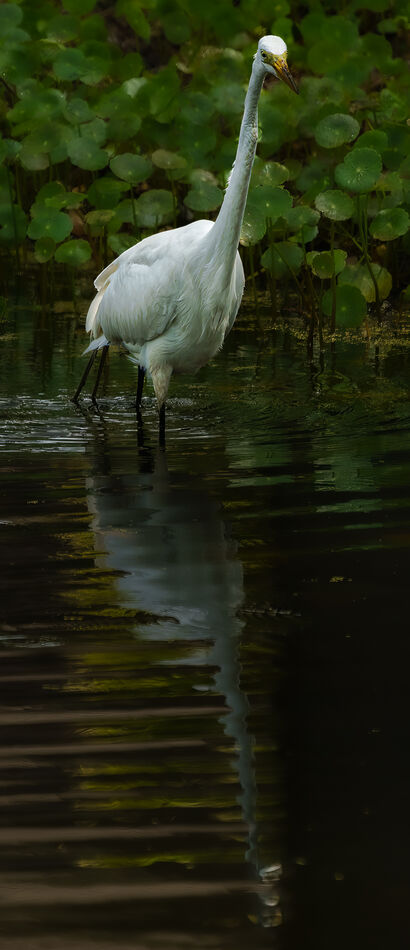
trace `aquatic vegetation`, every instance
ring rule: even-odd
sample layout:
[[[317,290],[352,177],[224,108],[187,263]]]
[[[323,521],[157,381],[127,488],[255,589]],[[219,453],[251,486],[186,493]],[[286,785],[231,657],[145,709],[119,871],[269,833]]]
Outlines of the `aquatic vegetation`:
[[[409,75],[404,56],[408,17],[405,0],[348,0],[339,16],[327,0],[307,3],[245,0],[236,5],[209,0],[205,8],[194,8],[184,0],[120,0],[111,8],[92,0],[41,0],[37,5],[25,0],[0,5],[1,142],[0,147],[0,253],[50,266],[55,261],[80,268],[92,259],[96,269],[151,231],[214,215],[220,205],[234,155],[251,61],[259,36],[270,31],[286,37],[292,69],[301,82],[299,98],[277,84],[262,91],[259,116],[260,138],[241,239],[245,268],[254,288],[268,286],[274,306],[278,287],[294,291],[308,320],[355,327],[364,319],[369,302],[379,310],[383,300],[408,300],[410,180],[408,108]]]

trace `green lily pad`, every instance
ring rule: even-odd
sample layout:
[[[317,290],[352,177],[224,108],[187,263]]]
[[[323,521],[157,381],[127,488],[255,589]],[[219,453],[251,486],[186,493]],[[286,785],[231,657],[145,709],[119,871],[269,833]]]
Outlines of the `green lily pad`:
[[[182,103],[181,110],[181,116],[189,126],[193,123],[195,125],[202,125],[208,122],[215,110],[214,104],[208,96],[201,92],[192,92],[187,94]]]
[[[45,33],[48,39],[56,43],[61,44],[67,43],[75,39],[78,35],[79,23],[76,17],[60,14],[49,20],[45,27]]]
[[[313,272],[317,276],[321,279],[330,279],[334,274],[337,275],[344,269],[347,255],[346,251],[339,249],[334,249],[333,256],[331,251],[324,251],[318,253],[314,251],[310,252],[306,255],[307,261]]]
[[[61,50],[54,59],[53,70],[56,77],[60,80],[72,82],[83,78],[87,71],[88,67],[87,60],[83,53],[79,49],[73,48],[67,48]]]
[[[65,189],[62,183],[57,181],[53,182],[49,182],[42,186],[37,193],[35,201],[31,209],[31,214],[33,217],[46,207],[49,200],[57,198],[62,201],[65,194]]]
[[[189,39],[191,31],[188,18],[183,12],[174,9],[171,13],[162,16],[162,24],[165,35],[172,44],[181,45]]]
[[[219,208],[223,200],[223,192],[218,187],[211,183],[207,182],[203,182],[197,184],[194,188],[189,191],[184,200],[185,205],[192,210],[197,211],[209,212]]]
[[[13,161],[21,150],[21,143],[10,139],[4,138],[0,140],[0,163],[8,159],[8,160]]]
[[[269,247],[264,253],[261,258],[261,264],[277,278],[289,277],[293,274],[298,272],[303,262],[304,256],[302,248],[297,244],[289,242],[276,242]]]
[[[324,148],[335,148],[353,141],[358,135],[360,131],[360,126],[356,119],[349,115],[340,113],[336,113],[325,117],[317,124],[315,131],[315,138],[317,143]]]
[[[380,176],[382,169],[382,161],[378,152],[371,148],[357,148],[348,153],[345,157],[343,163],[336,166],[335,173],[335,179],[338,185],[355,193],[362,193],[370,191],[376,184]]]
[[[173,200],[171,192],[160,189],[153,189],[140,195],[135,204],[135,208],[138,222],[141,227],[148,228],[155,228],[172,220],[174,209]]]
[[[182,156],[176,153],[162,149],[155,150],[152,155],[152,162],[158,167],[165,170],[172,170],[170,171],[185,169],[187,165],[186,159]]]
[[[341,327],[348,328],[354,328],[361,325],[366,315],[367,309],[365,299],[357,287],[349,285],[339,285],[336,289],[336,324]],[[323,296],[322,301],[323,310],[329,317],[332,312],[333,297],[332,291],[328,290]]]
[[[20,7],[14,3],[4,3],[0,8],[0,26],[1,34],[4,38],[9,29],[17,27],[21,22],[23,17],[23,13]]]
[[[90,187],[87,193],[88,201],[98,209],[111,208],[115,210],[123,194],[129,190],[128,184],[122,181],[107,176],[105,177],[97,178]]]
[[[86,100],[79,97],[74,97],[67,102],[66,111],[66,117],[70,123],[77,124],[88,122],[95,118],[95,114],[86,101]]]
[[[350,196],[339,190],[334,189],[319,193],[315,199],[315,205],[317,209],[328,218],[332,220],[339,221],[348,220],[352,215],[354,211],[354,204]]]
[[[119,256],[124,251],[128,249],[135,244],[135,236],[125,233],[121,233],[117,234],[112,234],[108,236],[107,242],[109,246],[116,256]]]
[[[112,117],[109,121],[107,127],[107,138],[116,142],[126,142],[133,138],[138,132],[141,126],[142,122],[141,118],[134,114],[132,114],[125,117],[125,116]]]
[[[283,183],[290,178],[290,173],[288,167],[280,163],[271,161],[265,162],[256,158],[252,176],[252,186],[261,185],[268,185],[275,187]]]
[[[248,205],[245,210],[244,216],[241,229],[240,243],[244,246],[252,246],[258,243],[265,235],[267,225],[266,218],[261,215],[258,209],[254,209]]]
[[[72,266],[79,266],[88,261],[91,257],[91,248],[88,242],[83,239],[75,239],[64,243],[55,251],[55,258],[57,262],[71,265]]]
[[[408,212],[402,208],[397,207],[380,211],[374,218],[370,227],[370,231],[373,236],[379,240],[384,241],[393,240],[407,233],[409,228],[410,220]]]
[[[359,289],[367,302],[375,302],[376,297],[374,284],[367,268],[365,265],[347,265],[338,279],[340,285],[348,284]],[[371,266],[378,288],[380,299],[383,300],[388,297],[392,287],[392,277],[388,270],[380,265],[372,262]]]
[[[258,212],[263,217],[275,221],[280,217],[286,217],[292,205],[292,198],[287,190],[279,187],[273,187],[269,185],[258,185],[250,190],[248,205],[252,210]]]
[[[116,176],[132,185],[135,185],[147,179],[152,174],[153,168],[152,164],[148,159],[141,155],[135,155],[131,153],[124,153],[114,157],[110,162],[111,169]]]
[[[37,239],[46,237],[51,238],[57,243],[63,241],[71,232],[73,224],[69,216],[63,212],[50,208],[42,208],[33,218],[28,227],[28,234],[30,238]]]
[[[356,141],[353,146],[354,149],[358,148],[367,147],[375,149],[377,151],[382,152],[388,145],[388,137],[385,131],[377,129],[375,130],[369,130],[363,133]]]
[[[38,239],[35,243],[34,252],[35,259],[40,263],[45,263],[53,257],[55,251],[56,245],[54,239],[47,237]]]
[[[73,164],[85,170],[95,171],[104,168],[108,163],[108,153],[97,145],[91,138],[79,137],[75,137],[68,143],[67,148],[68,154]]]
[[[28,148],[23,145],[19,153],[19,160],[24,169],[31,171],[39,171],[47,169],[49,167],[50,163],[49,155],[46,153],[34,152],[29,148]]]
[[[87,224],[93,231],[105,228],[115,214],[115,210],[105,208],[103,209],[99,209],[88,212],[85,217]]]
[[[317,223],[320,217],[319,212],[304,204],[300,204],[290,208],[286,215],[286,219],[289,229],[294,232],[297,232],[306,227],[314,227]]]

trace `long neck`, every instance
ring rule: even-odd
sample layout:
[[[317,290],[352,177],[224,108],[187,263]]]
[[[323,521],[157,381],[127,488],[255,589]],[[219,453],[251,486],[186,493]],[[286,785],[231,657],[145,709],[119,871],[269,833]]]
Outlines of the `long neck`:
[[[221,208],[213,227],[207,236],[212,250],[212,258],[221,260],[222,254],[228,273],[232,273],[236,252],[238,247],[242,222],[246,203],[251,173],[255,155],[258,135],[258,101],[266,70],[254,60],[253,66],[245,102],[244,111],[235,161]]]

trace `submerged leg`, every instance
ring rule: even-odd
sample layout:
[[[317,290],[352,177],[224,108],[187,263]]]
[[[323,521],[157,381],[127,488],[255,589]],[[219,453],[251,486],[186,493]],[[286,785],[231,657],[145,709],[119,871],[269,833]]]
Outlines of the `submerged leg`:
[[[143,389],[145,376],[145,368],[139,365],[138,368],[138,380],[137,385],[136,404],[136,408],[137,414],[140,409]]]
[[[83,387],[84,386],[96,356],[97,350],[93,350],[92,354],[81,378],[80,382],[74,395],[72,398],[72,402],[77,402],[79,396]]]
[[[160,445],[165,445],[165,403],[163,403],[159,411],[159,441]]]
[[[96,395],[101,376],[105,361],[108,354],[109,346],[104,346],[102,350],[96,379],[94,387],[92,392],[91,399],[93,403],[96,403]]]

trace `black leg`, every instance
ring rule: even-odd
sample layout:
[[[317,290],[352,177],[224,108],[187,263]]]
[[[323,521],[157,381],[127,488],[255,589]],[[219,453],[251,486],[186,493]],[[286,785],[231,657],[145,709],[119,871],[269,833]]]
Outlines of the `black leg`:
[[[136,408],[137,414],[140,409],[143,389],[145,376],[145,369],[139,365],[138,368],[138,378],[137,387],[136,404]]]
[[[165,446],[165,403],[163,403],[159,411],[159,439],[160,445]]]
[[[77,402],[82,389],[86,381],[96,356],[97,350],[93,350],[91,356],[75,393],[72,399],[73,402]]]
[[[105,346],[102,351],[99,364],[97,375],[94,387],[92,392],[91,399],[94,404],[96,404],[96,395],[101,376],[104,365],[108,352],[109,347]]]

